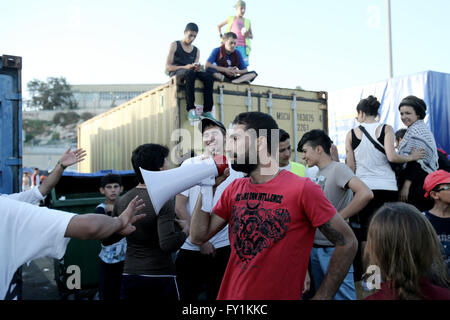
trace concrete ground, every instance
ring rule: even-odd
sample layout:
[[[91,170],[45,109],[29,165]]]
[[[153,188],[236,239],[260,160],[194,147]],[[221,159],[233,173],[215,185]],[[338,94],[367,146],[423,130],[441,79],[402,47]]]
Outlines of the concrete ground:
[[[47,258],[42,258],[32,261],[29,266],[24,266],[22,271],[23,283],[23,300],[60,300],[61,298],[59,294],[56,282],[54,279],[54,274],[53,259]],[[356,291],[358,300],[363,299],[374,292],[364,291],[360,281],[355,283]],[[70,296],[66,299],[74,299],[74,297]]]
[[[23,300],[59,300],[60,298],[56,282],[54,279],[53,259],[47,258],[41,258],[33,261],[28,265],[24,265],[22,269],[23,289]]]

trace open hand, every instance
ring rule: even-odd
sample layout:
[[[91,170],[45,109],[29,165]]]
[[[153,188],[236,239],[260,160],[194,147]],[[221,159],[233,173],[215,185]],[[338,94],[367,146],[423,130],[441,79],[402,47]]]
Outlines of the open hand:
[[[82,148],[71,151],[70,152],[71,148],[69,147],[63,154],[60,159],[60,163],[65,167],[68,167],[84,160],[86,155],[86,151]]]
[[[118,218],[120,219],[122,228],[118,232],[122,235],[126,236],[126,235],[130,234],[136,230],[136,228],[133,224],[140,220],[146,216],[145,214],[141,214],[137,215],[136,213],[146,207],[142,199],[139,199],[137,195],[133,200],[131,200],[127,207],[125,211],[123,211]]]

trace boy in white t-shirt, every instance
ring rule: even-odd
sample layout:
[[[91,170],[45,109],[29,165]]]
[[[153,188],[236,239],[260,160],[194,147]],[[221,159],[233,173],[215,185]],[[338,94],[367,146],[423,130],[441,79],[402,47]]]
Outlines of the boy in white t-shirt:
[[[206,300],[215,300],[223,277],[230,253],[230,246],[228,236],[228,228],[226,227],[201,246],[193,245],[188,238],[181,248],[176,260],[177,274],[177,280],[179,285],[181,300],[195,301],[199,299],[204,287],[206,288]],[[203,118],[200,124],[205,152],[204,154],[199,156],[188,159],[183,162],[182,166],[200,161],[206,157],[223,155],[224,149],[226,130],[223,124],[216,120],[208,118]],[[176,196],[176,212],[180,219],[190,220],[202,186],[197,185],[187,190]],[[212,205],[215,205],[219,199],[223,191],[234,179],[243,177],[243,174],[235,171],[230,169],[230,174],[226,180],[218,186],[215,192]]]

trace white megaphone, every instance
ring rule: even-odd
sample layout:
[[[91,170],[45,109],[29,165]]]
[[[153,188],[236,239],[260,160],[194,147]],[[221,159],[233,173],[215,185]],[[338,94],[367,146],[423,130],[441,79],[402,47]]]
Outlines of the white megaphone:
[[[158,215],[160,210],[167,201],[172,197],[198,184],[214,185],[214,178],[221,175],[228,166],[225,156],[217,156],[213,158],[208,158],[199,162],[185,165],[178,168],[162,171],[150,171],[140,168],[141,173],[152,203],[156,214]]]

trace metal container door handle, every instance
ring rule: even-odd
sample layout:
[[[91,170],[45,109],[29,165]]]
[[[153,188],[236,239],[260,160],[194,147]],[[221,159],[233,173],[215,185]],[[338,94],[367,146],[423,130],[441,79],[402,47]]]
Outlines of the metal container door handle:
[[[248,108],[248,112],[252,111],[251,110],[252,102],[251,89],[249,88],[248,87],[247,92],[246,105]]]
[[[296,150],[298,142],[297,120],[297,110],[296,95],[293,95],[293,99],[291,103],[291,108],[293,111],[294,131],[294,150]],[[296,152],[294,152],[295,156],[295,162],[298,162],[298,153]]]

